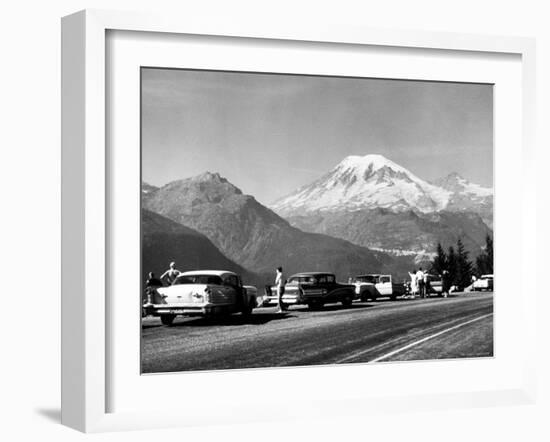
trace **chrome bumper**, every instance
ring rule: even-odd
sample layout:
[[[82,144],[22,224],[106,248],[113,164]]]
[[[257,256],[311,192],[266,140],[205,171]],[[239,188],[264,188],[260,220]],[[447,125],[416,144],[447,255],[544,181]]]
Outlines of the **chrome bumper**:
[[[221,313],[227,310],[227,307],[234,305],[232,304],[209,304],[211,303],[203,304],[190,304],[175,305],[157,304],[146,304],[142,306],[146,315],[159,316],[164,314],[187,315],[208,315]]]

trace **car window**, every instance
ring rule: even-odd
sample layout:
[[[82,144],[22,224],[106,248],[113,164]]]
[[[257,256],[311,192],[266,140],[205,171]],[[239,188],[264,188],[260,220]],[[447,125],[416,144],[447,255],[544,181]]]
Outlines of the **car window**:
[[[335,276],[333,275],[327,275],[326,278],[327,282],[330,283],[334,283],[335,281]]]
[[[327,283],[327,277],[325,276],[321,276],[317,277],[317,283],[319,284],[323,284]]]
[[[224,280],[224,284],[227,285],[234,287],[238,287],[239,286],[238,282],[238,278],[234,275],[227,275]]]
[[[174,285],[191,284],[204,284],[217,285],[221,285],[221,278],[216,275],[181,275],[175,280]]]
[[[380,283],[389,283],[391,280],[389,276],[384,276],[380,277]]]
[[[370,275],[365,275],[367,276],[360,276],[355,279],[359,282],[374,283],[376,282],[376,278],[374,276]]]
[[[312,283],[314,282],[314,278],[310,276],[294,276],[289,279],[288,283],[295,283],[293,284],[300,283]]]

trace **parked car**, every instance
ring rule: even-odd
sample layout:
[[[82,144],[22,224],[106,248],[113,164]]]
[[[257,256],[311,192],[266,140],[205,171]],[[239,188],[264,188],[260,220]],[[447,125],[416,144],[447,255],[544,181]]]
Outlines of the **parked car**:
[[[355,277],[355,290],[356,294],[362,301],[373,300],[373,301],[380,297],[390,297],[390,299],[395,300],[398,296],[402,296],[406,294],[407,289],[405,284],[394,282],[391,275],[371,274],[364,274]]]
[[[228,314],[240,312],[245,315],[249,315],[257,305],[257,289],[253,286],[244,286],[240,276],[235,273],[228,271],[199,270],[199,271],[184,272],[177,277],[171,286],[158,288],[152,297],[151,302],[143,306],[146,313],[155,316],[159,316],[163,324],[170,326],[178,315],[191,316],[209,316],[221,314]]]
[[[355,298],[355,287],[351,284],[344,284],[337,282],[334,274],[325,272],[305,272],[293,275],[286,281],[282,298],[282,302],[285,306],[301,304],[306,305],[310,308],[320,308],[329,303],[335,303],[339,302],[346,306],[350,306]],[[278,305],[277,291],[275,286],[267,286],[263,306]]]
[[[427,292],[428,296],[432,294],[437,294],[435,295],[442,296],[443,294],[443,284],[441,276],[437,275],[429,274],[428,277],[428,290]]]
[[[474,291],[493,291],[494,278],[493,274],[484,274],[486,275],[481,275],[481,277],[475,281],[474,281],[472,289]]]

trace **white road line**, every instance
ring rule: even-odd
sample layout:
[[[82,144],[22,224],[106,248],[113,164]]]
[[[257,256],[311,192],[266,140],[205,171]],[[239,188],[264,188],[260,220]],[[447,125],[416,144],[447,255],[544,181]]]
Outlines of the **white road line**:
[[[491,313],[473,319],[456,325],[452,327],[445,329],[432,335],[426,337],[402,347],[369,361],[369,363],[381,361],[401,352],[402,352],[436,337],[464,326],[488,317],[494,315]],[[362,351],[351,356],[349,356],[339,361],[341,363],[347,360],[354,359],[370,351],[370,348]]]

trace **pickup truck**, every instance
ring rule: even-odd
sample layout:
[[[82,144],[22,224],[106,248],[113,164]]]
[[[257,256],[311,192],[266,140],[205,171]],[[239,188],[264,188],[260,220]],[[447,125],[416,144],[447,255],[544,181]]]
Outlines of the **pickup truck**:
[[[359,297],[361,301],[373,300],[373,301],[380,297],[388,297],[392,300],[395,300],[398,296],[402,296],[406,294],[406,286],[402,283],[397,283],[392,280],[392,275],[371,274],[357,275],[354,280],[355,289],[357,297]]]

